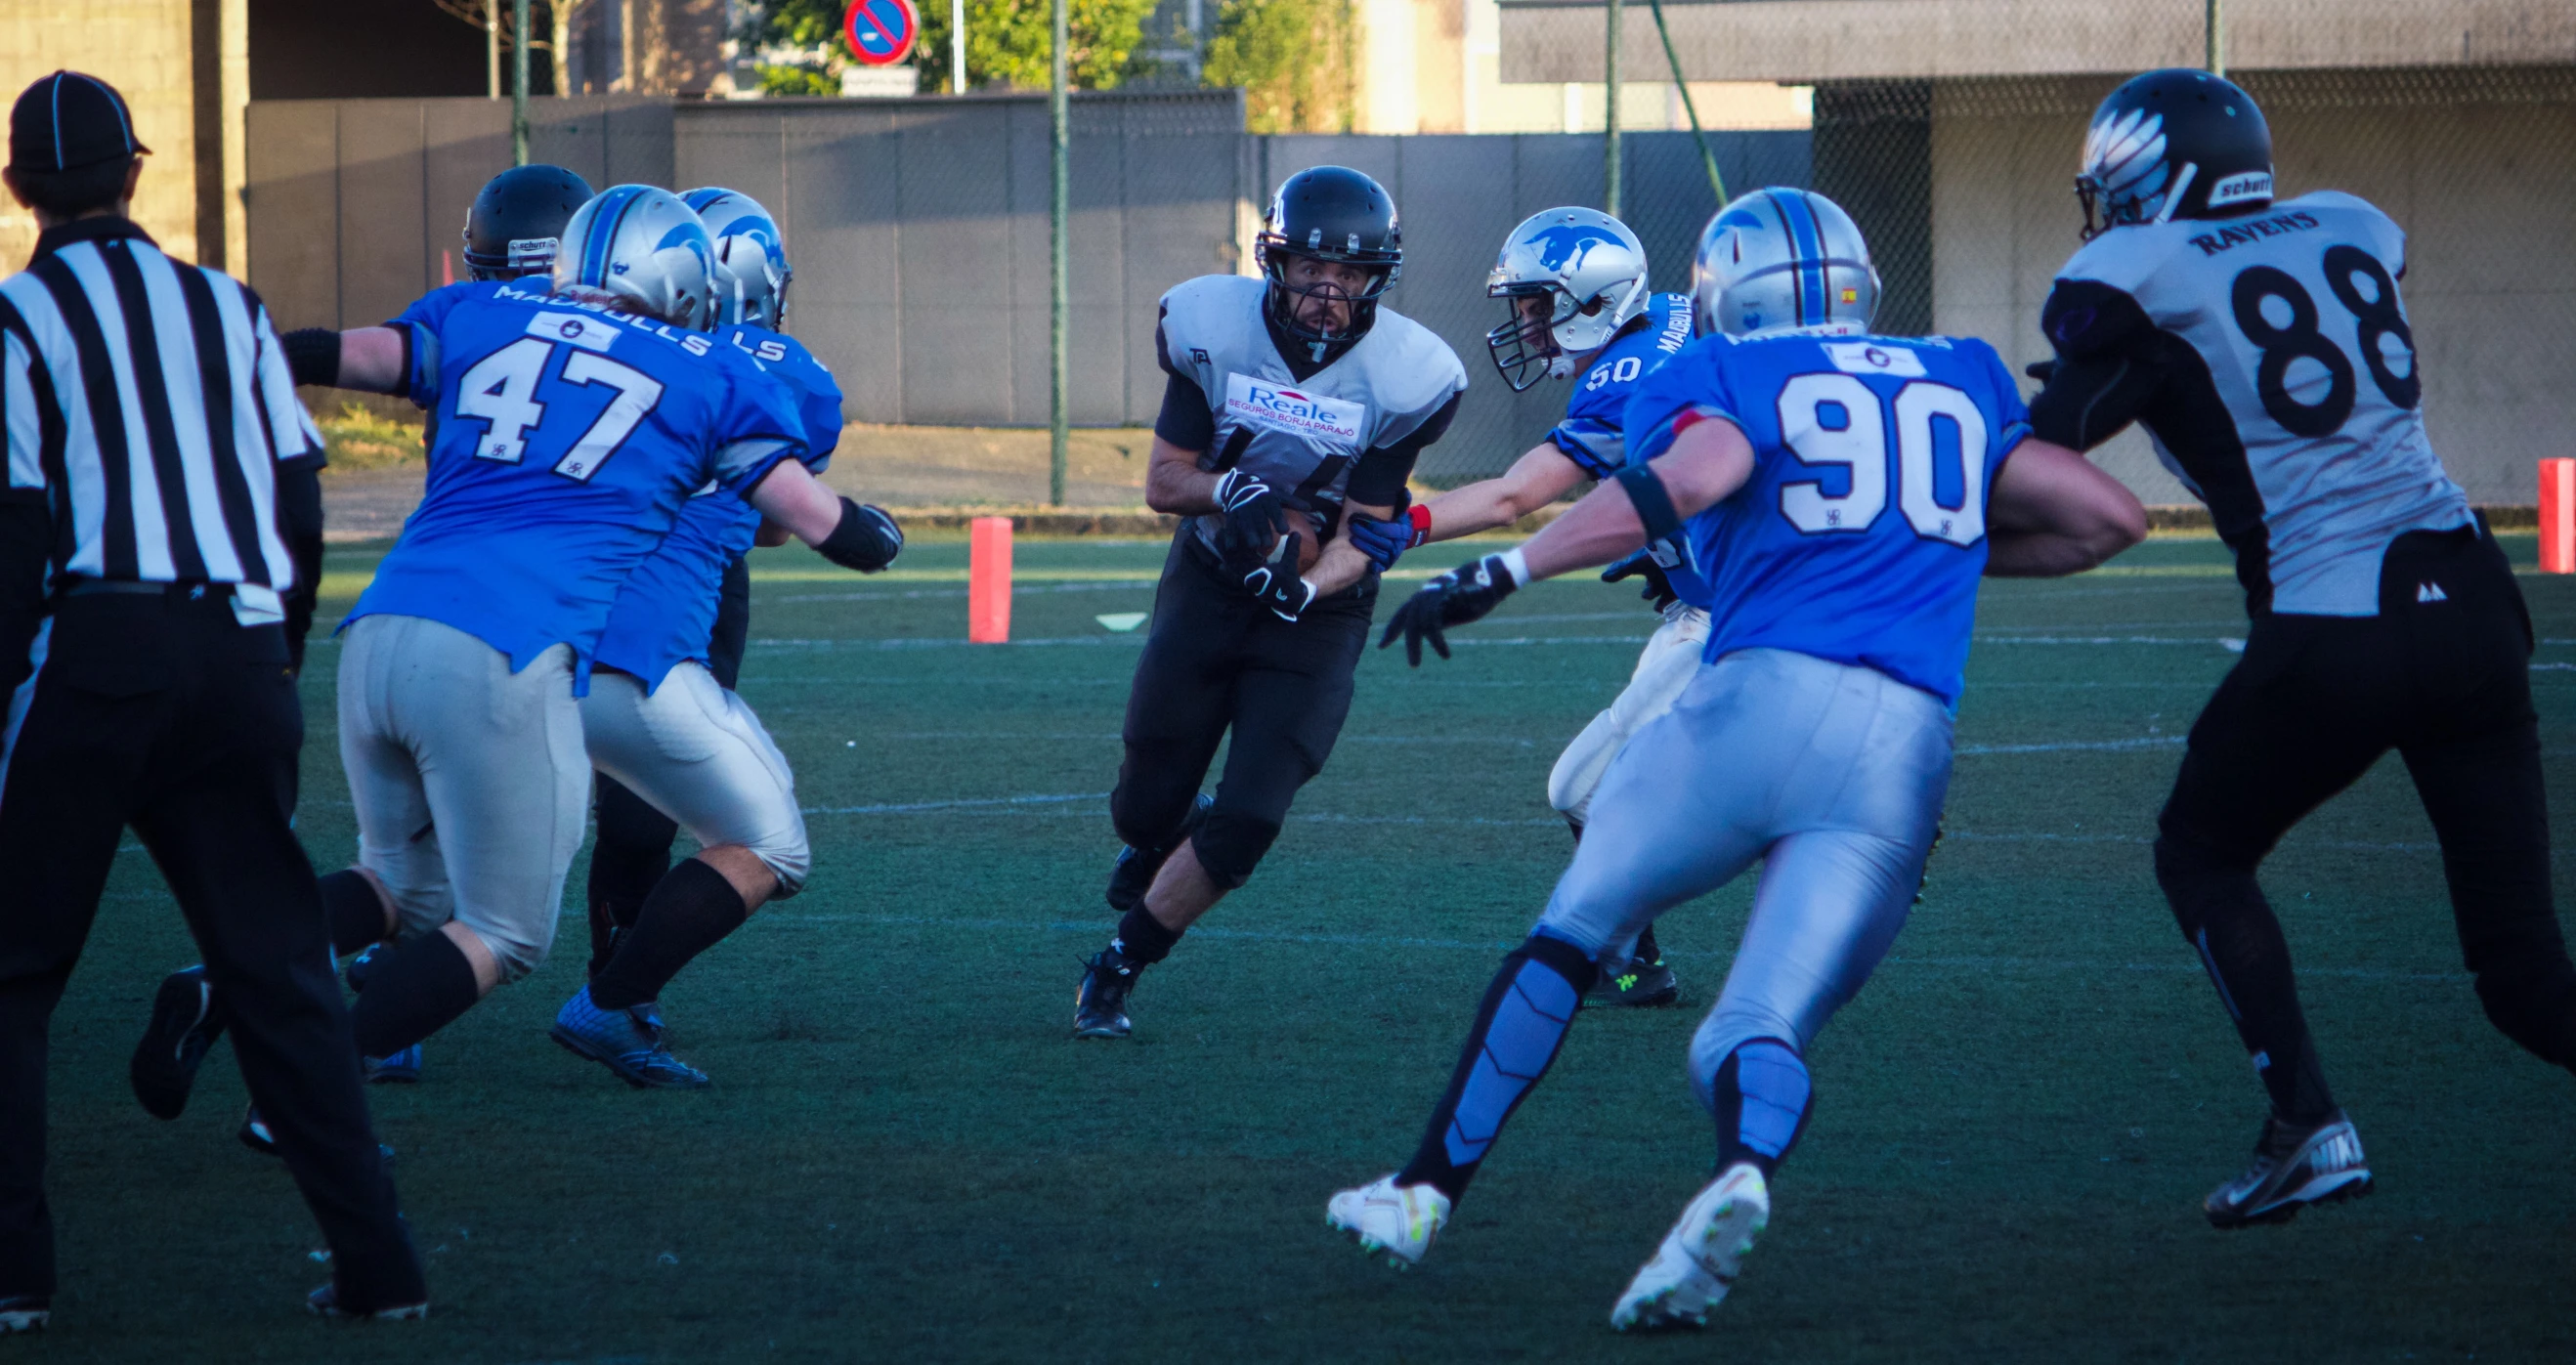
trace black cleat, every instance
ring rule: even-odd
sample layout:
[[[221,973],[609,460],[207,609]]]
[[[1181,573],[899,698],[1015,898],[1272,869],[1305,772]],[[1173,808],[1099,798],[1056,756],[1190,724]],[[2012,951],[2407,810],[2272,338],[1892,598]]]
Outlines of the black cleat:
[[[39,1331],[47,1328],[50,1318],[49,1297],[38,1295],[0,1296],[0,1336]]]
[[[1213,804],[1213,796],[1202,793],[1195,799],[1178,832],[1162,848],[1150,850],[1123,845],[1114,861],[1106,892],[1108,907],[1123,913],[1141,904],[1143,897],[1171,853],[1190,838],[1204,821]]]
[[[1679,998],[1678,981],[1672,970],[1662,962],[1631,958],[1614,966],[1605,966],[1583,1000],[1584,1007],[1653,1007],[1671,1004]]]
[[[1085,972],[1077,991],[1073,1036],[1079,1038],[1119,1039],[1128,1037],[1132,1028],[1125,1004],[1142,967],[1111,948],[1105,948],[1085,962]]]
[[[2274,1117],[2267,1118],[2252,1164],[2243,1174],[2213,1192],[2204,1203],[2204,1213],[2215,1228],[2226,1229],[2289,1221],[2306,1205],[2336,1202],[2369,1194],[2374,1183],[2354,1126],[2340,1109],[2312,1128],[2293,1128]]]
[[[339,1301],[335,1284],[326,1284],[311,1292],[306,1299],[306,1312],[323,1318],[356,1321],[389,1321],[425,1319],[430,1311],[427,1301],[369,1309],[345,1308]]]
[[[226,1017],[200,965],[183,968],[167,976],[157,991],[150,1023],[130,1062],[130,1086],[144,1109],[158,1119],[171,1120],[180,1116],[189,1098],[194,1078],[206,1053],[226,1025]]]

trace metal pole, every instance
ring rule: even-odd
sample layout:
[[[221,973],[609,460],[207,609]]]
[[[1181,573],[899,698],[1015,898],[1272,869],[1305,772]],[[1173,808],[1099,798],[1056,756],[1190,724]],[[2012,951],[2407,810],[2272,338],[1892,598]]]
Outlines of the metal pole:
[[[1620,92],[1620,50],[1622,0],[1607,0],[1605,63],[1605,212],[1616,218],[1622,209],[1619,96]]]
[[[951,0],[950,13],[951,20],[950,91],[951,95],[964,93],[966,88],[965,21],[964,0]]]
[[[512,0],[512,62],[513,90],[512,129],[514,166],[523,166],[529,164],[529,131],[528,108],[530,69],[530,50],[531,0]]]
[[[1679,93],[1718,205],[1722,207],[1729,201],[1718,164],[1699,119],[1666,25],[1660,0],[1648,0]]]
[[[2205,68],[2212,74],[2224,78],[2226,70],[2223,13],[2223,0],[2205,0]]]
[[[1062,506],[1065,495],[1069,426],[1067,407],[1069,371],[1067,332],[1069,305],[1069,181],[1068,0],[1052,0],[1050,263],[1051,284],[1050,313],[1051,408],[1049,505]]]
[[[485,0],[484,8],[487,33],[487,97],[496,100],[501,97],[501,76],[499,0]]]

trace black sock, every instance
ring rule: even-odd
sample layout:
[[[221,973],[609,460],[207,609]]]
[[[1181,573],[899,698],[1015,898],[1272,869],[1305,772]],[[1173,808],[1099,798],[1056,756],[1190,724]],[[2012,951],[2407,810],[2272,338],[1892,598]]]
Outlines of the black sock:
[[[422,1041],[471,1008],[480,996],[472,963],[445,932],[434,932],[402,942],[369,971],[366,990],[358,995],[350,1011],[352,1029],[361,1056],[386,1057]]]
[[[1534,935],[1522,947],[1507,955],[1485,994],[1447,1091],[1437,1104],[1415,1155],[1396,1179],[1398,1184],[1431,1184],[1453,1201],[1459,1199],[1506,1120],[1555,1058],[1584,993],[1599,971],[1579,950],[1561,940]]]
[[[1138,966],[1152,965],[1166,959],[1185,931],[1175,931],[1164,927],[1141,903],[1125,912],[1110,947]]]
[[[1640,932],[1633,950],[1633,959],[1651,965],[1659,965],[1662,960],[1661,951],[1655,937],[1653,926],[1650,925]]]
[[[749,908],[724,874],[695,857],[673,866],[645,901],[633,929],[620,935],[614,957],[591,981],[591,1001],[603,1010],[620,1009],[656,1000],[664,987],[687,963],[747,921]]]
[[[2321,1121],[2336,1109],[2300,1005],[2289,953],[2281,928],[2250,871],[2168,879],[2168,894],[2180,890],[2194,902],[2185,909],[2197,927],[2190,936],[2237,1028],[2278,1117],[2304,1128]]]
[[[597,828],[585,887],[592,948],[586,975],[595,979],[614,955],[618,939],[633,928],[644,903],[669,869],[678,825],[614,779],[601,775],[595,783],[594,810]]]
[[[1790,1045],[1768,1037],[1738,1045],[1722,1062],[1711,1087],[1719,1150],[1718,1170],[1722,1171],[1741,1162],[1751,1162],[1769,1179],[1802,1133],[1812,1108],[1812,1083],[1801,1058]]]
[[[317,878],[327,923],[335,953],[345,955],[356,953],[390,936],[384,904],[371,881],[356,869],[343,869]]]

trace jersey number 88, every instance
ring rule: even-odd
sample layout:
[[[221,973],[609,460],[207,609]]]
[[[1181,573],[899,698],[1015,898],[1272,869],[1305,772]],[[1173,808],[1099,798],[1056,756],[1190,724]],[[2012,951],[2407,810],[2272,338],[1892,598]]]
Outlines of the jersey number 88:
[[[2257,265],[2238,273],[2231,287],[2232,311],[2239,330],[2262,352],[2255,379],[2258,395],[2267,415],[2292,434],[2315,439],[2333,434],[2350,418],[2358,394],[2352,360],[2321,330],[2318,304],[2299,279],[2273,266]],[[2395,283],[2380,260],[2346,243],[2327,248],[2321,263],[2331,292],[2356,321],[2362,358],[2380,392],[2396,407],[2411,411],[2420,401],[2421,385],[2411,333],[2399,306]],[[2323,368],[2328,382],[2322,399],[2304,404],[2287,388],[2290,366],[2303,358]],[[2383,345],[2392,336],[2404,347],[2408,370],[2400,376],[2391,365]],[[2276,300],[2290,312],[2285,326],[2267,316],[2266,304]]]
[[[1918,535],[1965,547],[1983,537],[1984,454],[1988,441],[1987,421],[1975,401],[1961,389],[1929,381],[1909,382],[1886,407],[1893,413],[1894,441],[1889,440],[1889,420],[1877,395],[1856,376],[1841,372],[1797,375],[1783,387],[1776,405],[1784,444],[1806,465],[1841,465],[1849,470],[1849,491],[1839,496],[1826,494],[1820,481],[1787,482],[1780,490],[1781,513],[1803,534],[1865,533],[1887,507],[1890,457],[1897,466],[1898,501],[1904,515]],[[1936,418],[1955,425],[1960,505],[1946,507],[1938,497]]]

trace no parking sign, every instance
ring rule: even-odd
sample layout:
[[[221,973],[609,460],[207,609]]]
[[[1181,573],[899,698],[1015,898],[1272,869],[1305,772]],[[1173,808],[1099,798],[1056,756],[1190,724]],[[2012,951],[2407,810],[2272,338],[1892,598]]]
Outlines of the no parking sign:
[[[844,17],[845,38],[856,61],[868,67],[887,67],[902,62],[910,52],[919,30],[918,15],[911,0],[853,0]]]

